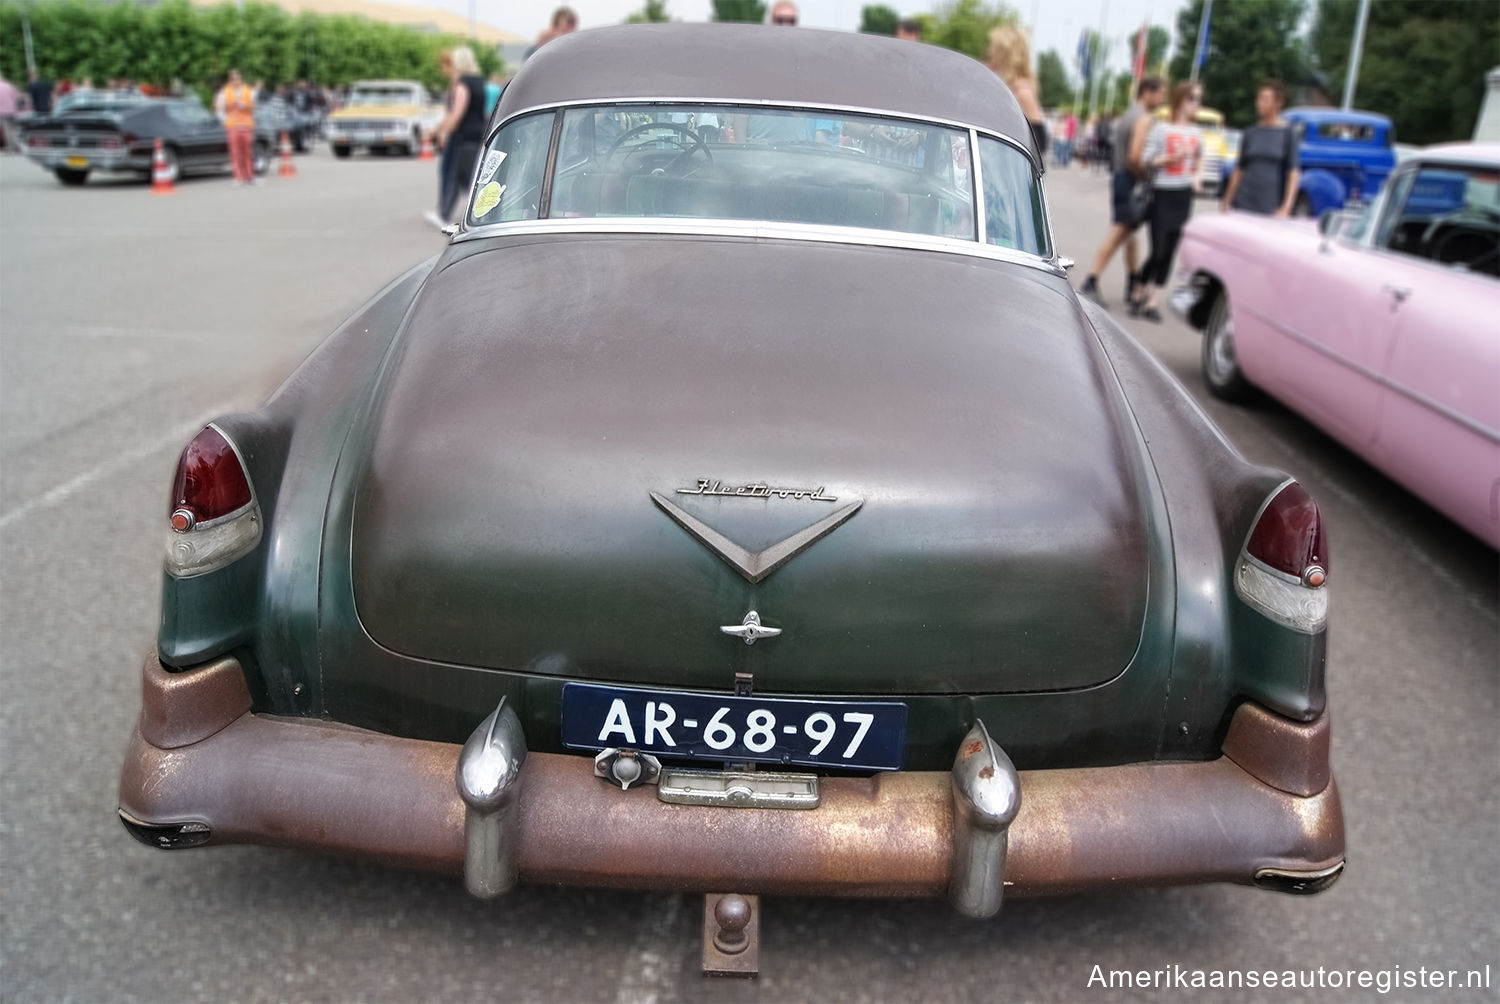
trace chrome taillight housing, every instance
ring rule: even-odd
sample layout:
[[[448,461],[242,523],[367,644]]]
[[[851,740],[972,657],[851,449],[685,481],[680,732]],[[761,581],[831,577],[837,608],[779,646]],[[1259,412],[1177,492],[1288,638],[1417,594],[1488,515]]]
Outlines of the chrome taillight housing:
[[[1309,634],[1324,629],[1329,601],[1326,585],[1330,565],[1326,534],[1317,504],[1298,483],[1289,480],[1268,498],[1257,515],[1236,563],[1235,588],[1240,598],[1252,608],[1284,626]]]
[[[261,537],[261,512],[238,447],[215,425],[210,424],[187,445],[181,456],[173,483],[165,564],[168,573],[178,577],[201,575],[224,567],[253,550]]]

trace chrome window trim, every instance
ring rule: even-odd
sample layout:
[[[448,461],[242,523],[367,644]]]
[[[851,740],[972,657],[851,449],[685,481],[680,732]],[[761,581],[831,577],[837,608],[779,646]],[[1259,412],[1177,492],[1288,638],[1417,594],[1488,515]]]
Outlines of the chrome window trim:
[[[1054,260],[966,239],[924,236],[883,230],[756,221],[646,217],[621,218],[576,218],[520,221],[486,225],[461,232],[451,240],[453,244],[496,237],[567,234],[639,235],[652,236],[694,236],[792,240],[951,253],[1021,265],[1061,277],[1067,274]]]
[[[970,160],[971,164],[971,180],[973,187],[973,205],[976,218],[975,231],[978,244],[987,245],[987,213],[984,209],[983,198],[982,172],[978,144],[978,131],[971,126],[968,130]]]
[[[754,108],[806,109],[872,116],[922,124],[940,125],[960,131],[990,136],[1014,147],[1023,154],[1036,170],[1038,177],[1043,173],[1043,166],[1033,157],[1024,143],[1012,137],[963,122],[937,117],[923,117],[871,107],[832,104],[813,101],[809,102],[691,97],[664,97],[658,96],[611,99],[589,98],[529,106],[511,113],[486,134],[485,147],[489,145],[495,133],[516,118],[541,111],[591,106],[616,106],[662,104],[694,104]]]
[[[821,103],[760,100],[669,97],[634,97],[626,99],[581,99],[528,106],[512,112],[488,131],[482,150],[487,149],[501,129],[526,116],[583,107],[613,107],[668,104],[697,104],[727,107],[800,109],[872,116],[907,122],[942,126],[968,135],[976,239],[941,238],[890,231],[739,220],[693,220],[687,229],[678,225],[681,221],[658,217],[632,217],[624,227],[621,219],[541,219],[469,226],[467,203],[460,232],[453,238],[453,243],[491,235],[526,233],[655,233],[771,237],[867,244],[910,249],[955,252],[1032,266],[1064,276],[1053,236],[1050,206],[1042,179],[1042,169],[1024,144],[1007,135],[965,123],[937,117],[925,118],[873,108]],[[979,137],[993,139],[1018,151],[1028,161],[1041,194],[1047,256],[989,246],[984,240],[985,226],[978,146]],[[556,129],[548,151],[551,164],[562,138]],[[471,183],[469,202],[474,198]]]

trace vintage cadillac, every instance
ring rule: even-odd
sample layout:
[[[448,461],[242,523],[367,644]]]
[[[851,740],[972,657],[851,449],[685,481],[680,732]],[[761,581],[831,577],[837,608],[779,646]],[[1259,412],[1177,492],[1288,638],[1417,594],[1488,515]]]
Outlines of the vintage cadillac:
[[[144,665],[144,707],[123,768],[119,814],[134,837],[166,850],[240,841],[339,852],[462,875],[475,895],[497,896],[518,881],[718,893],[715,948],[743,948],[756,893],[948,898],[965,915],[993,916],[1003,899],[1150,884],[1232,882],[1298,893],[1326,889],[1344,867],[1344,822],[1330,764],[1324,673],[1329,552],[1318,506],[1286,473],[1246,463],[1143,347],[1073,292],[1051,238],[1038,154],[1018,105],[997,77],[966,56],[887,38],[755,26],[652,25],[582,31],[547,44],[504,91],[463,221],[443,253],[395,280],[337,330],[257,412],[222,416],[187,445],[169,498],[160,639]]]
[[[1500,548],[1500,332],[1494,320],[1500,313],[1500,144],[1469,143],[1426,147],[1401,165],[1369,207],[1325,213],[1318,226],[1235,213],[1193,219],[1184,232],[1179,267],[1186,281],[1172,302],[1203,335],[1202,370],[1209,391],[1235,401],[1262,390],[1294,409],[1491,546]]]

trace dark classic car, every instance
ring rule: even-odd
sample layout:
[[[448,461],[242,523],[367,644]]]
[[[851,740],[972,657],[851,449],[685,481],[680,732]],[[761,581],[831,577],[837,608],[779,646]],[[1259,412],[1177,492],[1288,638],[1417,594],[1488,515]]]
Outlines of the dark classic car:
[[[132,835],[163,849],[242,841],[326,850],[464,875],[472,893],[492,897],[518,881],[719,892],[947,897],[966,915],[994,915],[1003,898],[1148,884],[1230,881],[1304,893],[1332,884],[1345,860],[1340,800],[1330,772],[1324,682],[1327,546],[1317,504],[1284,473],[1245,462],[1142,346],[1071,290],[1050,234],[1037,151],[1015,99],[980,63],[939,48],[856,34],[719,25],[659,25],[581,31],[547,44],[507,87],[477,171],[466,219],[441,255],[397,278],[333,334],[259,411],[221,417],[188,444],[171,492],[159,643],[144,664],[144,708],[123,769],[120,815]],[[747,898],[715,914],[733,941]]]
[[[221,122],[193,98],[151,98],[137,93],[113,94],[83,95],[53,116],[32,119],[22,136],[25,155],[53,172],[63,185],[84,185],[90,173],[97,170],[136,172],[148,178],[152,171],[155,140],[162,140],[167,175],[174,180],[187,174],[225,172],[230,166],[227,137]],[[262,174],[268,170],[277,138],[276,130],[258,119],[253,151],[255,173]]]

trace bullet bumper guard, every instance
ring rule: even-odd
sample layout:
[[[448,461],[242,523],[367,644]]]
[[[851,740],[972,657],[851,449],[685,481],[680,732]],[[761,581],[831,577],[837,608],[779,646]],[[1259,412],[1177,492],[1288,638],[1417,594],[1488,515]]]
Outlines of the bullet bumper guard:
[[[1340,800],[1328,766],[1328,719],[1296,724],[1249,702],[1236,711],[1220,757],[1214,761],[1017,772],[980,723],[964,738],[950,772],[897,772],[865,778],[821,778],[818,808],[795,810],[666,804],[648,788],[623,791],[596,776],[591,757],[526,752],[516,714],[501,704],[464,746],[405,739],[315,720],[254,715],[240,664],[230,657],[180,674],[166,672],[152,654],[143,668],[143,711],[126,755],[120,788],[120,815],[130,833],[149,845],[171,849],[205,844],[250,843],[348,853],[396,865],[464,874],[471,893],[496,896],[517,882],[709,892],[896,897],[947,897],[965,915],[991,916],[1006,896],[1037,896],[1126,886],[1230,882],[1312,893],[1330,886],[1344,867],[1344,831]]]

